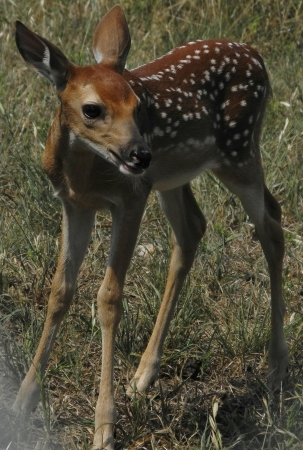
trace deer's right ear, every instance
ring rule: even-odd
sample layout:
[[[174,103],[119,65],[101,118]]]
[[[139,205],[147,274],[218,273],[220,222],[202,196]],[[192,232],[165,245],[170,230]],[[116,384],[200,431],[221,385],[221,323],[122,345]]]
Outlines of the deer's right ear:
[[[55,87],[57,91],[62,91],[65,89],[68,77],[69,68],[71,64],[61,51],[54,45],[45,39],[30,30],[24,25],[20,21],[16,21],[16,35],[15,35],[17,47],[24,60],[32,66],[43,76],[51,82]]]
[[[124,69],[126,61],[131,45],[131,39],[129,30],[123,10],[119,5],[116,5],[105,15],[99,24],[95,32],[93,50],[97,63],[102,63],[113,66],[118,72],[122,73]]]

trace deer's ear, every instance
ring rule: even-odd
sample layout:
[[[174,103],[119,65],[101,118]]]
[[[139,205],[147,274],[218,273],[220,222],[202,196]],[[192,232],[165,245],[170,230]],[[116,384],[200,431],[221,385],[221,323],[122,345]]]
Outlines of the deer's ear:
[[[99,24],[95,32],[93,48],[95,58],[98,63],[103,63],[112,66],[121,73],[123,72],[131,44],[131,39],[129,30],[123,10],[119,5],[116,5],[106,14]]]
[[[37,34],[31,31],[24,25],[20,21],[16,21],[16,43],[19,51],[24,60],[32,66],[43,76],[53,84],[58,91],[62,91],[65,89],[68,78],[69,69],[71,64],[62,52],[53,44]]]

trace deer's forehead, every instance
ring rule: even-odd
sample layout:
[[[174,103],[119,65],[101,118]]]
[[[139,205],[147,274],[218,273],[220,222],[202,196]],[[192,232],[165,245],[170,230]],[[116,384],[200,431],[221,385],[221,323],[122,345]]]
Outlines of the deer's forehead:
[[[113,108],[119,107],[120,108],[135,108],[138,102],[137,98],[130,86],[121,75],[111,70],[100,69],[93,67],[82,69],[90,69],[78,72],[77,75],[71,77],[66,89],[62,95],[62,100],[68,101],[70,103],[102,103]]]

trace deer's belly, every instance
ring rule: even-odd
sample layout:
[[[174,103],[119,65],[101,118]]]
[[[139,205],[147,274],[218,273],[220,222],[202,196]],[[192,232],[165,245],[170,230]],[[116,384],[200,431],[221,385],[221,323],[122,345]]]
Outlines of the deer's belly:
[[[186,183],[198,176],[203,170],[210,169],[214,169],[220,167],[220,157],[213,139],[207,138],[201,141],[194,139],[188,139],[185,145],[184,143],[172,145],[166,148],[158,149],[153,150],[151,165],[146,174],[155,190],[168,190],[173,189]]]

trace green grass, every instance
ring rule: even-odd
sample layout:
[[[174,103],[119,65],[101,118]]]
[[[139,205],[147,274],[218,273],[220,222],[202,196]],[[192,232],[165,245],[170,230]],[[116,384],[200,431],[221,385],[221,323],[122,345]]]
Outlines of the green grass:
[[[207,233],[199,247],[194,266],[182,292],[165,345],[159,382],[152,388],[148,397],[128,400],[126,390],[150,335],[163,293],[170,254],[169,230],[155,196],[151,196],[142,225],[138,244],[153,249],[143,257],[136,251],[127,277],[124,296],[124,315],[119,331],[116,348],[115,385],[119,419],[116,431],[117,449],[208,449],[278,450],[301,449],[303,438],[303,350],[302,346],[303,248],[303,154],[302,150],[303,74],[303,4],[299,0],[227,1],[128,0],[121,3],[127,16],[132,36],[132,47],[128,62],[129,68],[145,63],[184,41],[197,38],[229,38],[250,43],[264,56],[274,92],[265,117],[262,148],[267,183],[282,205],[286,244],[284,279],[284,295],[287,307],[286,334],[290,352],[289,381],[282,398],[271,402],[266,389],[267,349],[269,334],[269,282],[266,264],[250,223],[236,198],[207,173],[193,182],[194,192],[208,221]],[[19,384],[29,366],[39,339],[45,315],[47,300],[58,254],[61,216],[60,203],[54,198],[50,184],[42,170],[40,161],[49,126],[58,103],[55,94],[47,83],[25,66],[14,44],[14,21],[18,19],[59,46],[73,62],[80,64],[92,63],[92,37],[99,20],[115,2],[109,0],[84,2],[63,0],[59,2],[24,0],[20,2],[7,1],[0,4],[1,41],[0,68],[0,314],[0,438],[12,422],[9,411]],[[89,449],[92,441],[94,409],[98,393],[101,353],[101,336],[96,317],[96,295],[104,274],[110,239],[110,216],[102,212],[98,216],[89,249],[79,277],[74,304],[59,333],[43,385],[43,400],[28,427],[15,428],[15,449]]]

